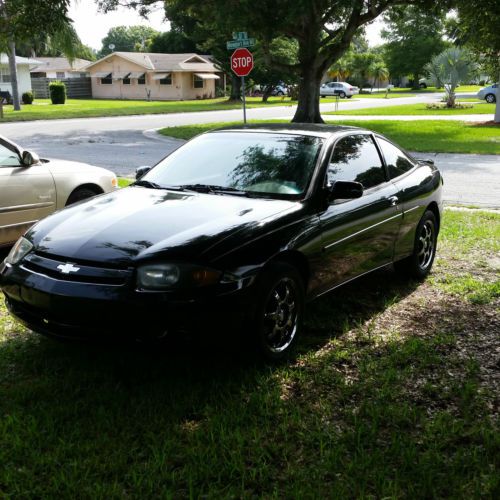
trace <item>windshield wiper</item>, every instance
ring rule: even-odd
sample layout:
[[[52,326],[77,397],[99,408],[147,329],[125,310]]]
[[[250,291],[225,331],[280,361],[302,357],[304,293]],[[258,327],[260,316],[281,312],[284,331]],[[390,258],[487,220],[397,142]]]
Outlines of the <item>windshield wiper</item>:
[[[180,186],[181,188],[194,191],[206,193],[227,193],[237,195],[248,196],[248,192],[246,191],[231,187],[227,187],[223,186],[206,184],[185,184]]]
[[[139,186],[154,189],[174,190],[177,191],[185,191],[184,187],[172,185],[161,185],[157,183],[150,181],[143,179],[145,180],[138,180],[131,185],[134,186]]]

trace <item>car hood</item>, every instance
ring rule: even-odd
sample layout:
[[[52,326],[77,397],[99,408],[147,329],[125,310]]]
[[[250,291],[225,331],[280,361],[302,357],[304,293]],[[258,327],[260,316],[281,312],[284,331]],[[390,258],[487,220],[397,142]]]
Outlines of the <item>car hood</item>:
[[[107,175],[114,175],[112,172],[104,168],[91,165],[79,162],[59,159],[49,158],[43,160],[46,165],[52,174],[56,176],[68,174],[83,173],[88,174],[91,170],[94,174]]]
[[[284,214],[299,211],[301,203],[281,200],[269,200],[228,195],[206,194],[149,189],[141,187],[130,187],[85,201],[60,211],[36,224],[26,235],[35,244],[35,250],[70,260],[83,260],[121,265],[128,265],[137,260],[152,259],[159,254],[181,260],[206,260],[205,253],[219,246],[223,253],[224,240],[240,231],[242,236],[238,243],[250,240],[272,221]]]

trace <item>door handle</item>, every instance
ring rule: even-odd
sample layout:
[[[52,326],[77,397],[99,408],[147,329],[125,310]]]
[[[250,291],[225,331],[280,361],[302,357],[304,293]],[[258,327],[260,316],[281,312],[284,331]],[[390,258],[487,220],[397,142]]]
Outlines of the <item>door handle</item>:
[[[398,204],[399,198],[396,196],[392,196],[388,198],[389,203],[390,201],[391,206],[394,206]]]

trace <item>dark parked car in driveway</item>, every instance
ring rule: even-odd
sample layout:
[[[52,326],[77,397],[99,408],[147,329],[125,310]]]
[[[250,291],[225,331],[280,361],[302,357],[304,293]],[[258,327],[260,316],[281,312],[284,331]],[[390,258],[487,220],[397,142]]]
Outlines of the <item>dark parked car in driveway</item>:
[[[278,359],[287,355],[298,339],[306,302],[366,273],[395,263],[398,270],[416,278],[425,278],[433,264],[441,216],[442,177],[432,162],[414,159],[383,136],[364,129],[338,126],[276,124],[223,129],[200,135],[176,150],[149,171],[145,167],[138,173],[139,179],[130,187],[77,204],[40,221],[19,240],[0,268],[0,283],[10,312],[34,331],[58,337],[157,336],[192,328],[205,330],[207,324],[238,325],[249,334],[266,358]]]

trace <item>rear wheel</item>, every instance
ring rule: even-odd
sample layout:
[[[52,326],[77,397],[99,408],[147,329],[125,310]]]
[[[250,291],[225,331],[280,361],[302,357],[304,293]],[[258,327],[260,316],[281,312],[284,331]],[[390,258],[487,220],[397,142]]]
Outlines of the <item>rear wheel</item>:
[[[286,263],[277,262],[264,269],[258,292],[258,302],[252,325],[251,336],[260,354],[268,360],[277,361],[287,358],[295,346],[300,333],[304,307],[304,288],[303,281],[297,269]]]
[[[98,193],[94,190],[90,188],[84,187],[80,187],[82,188],[77,188],[69,197],[66,206],[70,205],[95,196],[100,193]]]
[[[486,102],[491,103],[495,103],[496,101],[496,96],[493,94],[487,94],[485,97]]]
[[[340,99],[341,98],[345,98],[346,97],[346,93],[343,91],[342,90],[339,94]]]
[[[424,279],[429,273],[432,267],[436,253],[437,235],[437,223],[436,218],[433,212],[429,210],[424,213],[417,227],[414,245],[414,249],[412,255],[405,259],[395,263],[395,267],[397,271],[410,277],[418,279]]]

